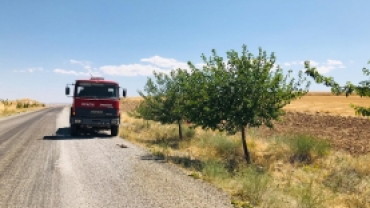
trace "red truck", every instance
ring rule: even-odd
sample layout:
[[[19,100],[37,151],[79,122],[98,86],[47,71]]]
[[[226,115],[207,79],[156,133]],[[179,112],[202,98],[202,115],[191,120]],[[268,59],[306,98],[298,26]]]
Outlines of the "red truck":
[[[122,97],[126,97],[127,90],[123,88],[121,88],[117,82],[105,80],[103,77],[91,77],[90,79],[80,80],[76,80],[74,84],[66,84],[65,93],[68,97],[70,93],[69,85],[73,85],[73,102],[70,111],[70,115],[69,119],[70,123],[70,132],[71,136],[76,136],[80,130],[87,129],[87,128],[95,130],[110,130],[112,136],[117,136],[119,132],[120,118],[120,96],[119,91],[122,89]]]

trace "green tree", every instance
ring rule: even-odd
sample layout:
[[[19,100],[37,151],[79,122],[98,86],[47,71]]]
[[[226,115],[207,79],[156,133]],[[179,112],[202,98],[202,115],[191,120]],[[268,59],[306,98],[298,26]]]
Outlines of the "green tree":
[[[138,114],[145,119],[150,120],[158,121],[163,124],[170,124],[177,123],[179,130],[179,138],[182,139],[183,138],[182,131],[182,122],[184,118],[184,115],[182,111],[182,106],[184,103],[182,94],[181,83],[185,81],[185,77],[184,70],[180,69],[172,70],[169,75],[161,72],[154,72],[155,82],[149,77],[144,88],[146,95],[143,92],[139,91],[140,96],[144,98],[142,105],[136,110]]]
[[[320,84],[324,84],[326,86],[331,88],[331,92],[336,95],[338,95],[345,94],[347,98],[351,94],[355,93],[360,96],[370,97],[370,80],[366,80],[362,81],[357,85],[352,84],[349,80],[346,84],[347,85],[342,86],[341,87],[339,83],[335,82],[333,77],[327,77],[320,74],[315,67],[310,67],[310,62],[306,60],[305,65],[306,70],[305,72],[306,74],[314,79],[316,83]],[[354,109],[356,114],[356,115],[360,115],[368,117],[370,116],[370,107],[365,107],[352,104],[350,104],[350,107]],[[362,70],[364,75],[366,76],[370,76],[370,70],[364,67]],[[370,64],[370,61],[367,63]]]
[[[295,78],[291,78],[292,69],[285,76],[282,69],[278,65],[274,70],[275,60],[275,56],[273,52],[268,59],[265,51],[259,48],[259,53],[256,57],[247,51],[247,47],[244,44],[241,56],[234,50],[227,52],[227,63],[223,63],[223,58],[217,55],[215,50],[212,50],[213,55],[207,60],[203,53],[202,56],[205,65],[202,70],[197,68],[190,62],[188,62],[192,72],[187,77],[188,82],[181,82],[186,103],[183,107],[183,111],[186,112],[186,117],[190,119],[196,126],[200,126],[204,129],[217,129],[233,134],[240,132],[246,161],[251,164],[251,160],[246,141],[246,129],[250,127],[257,127],[265,125],[271,128],[274,127],[272,121],[277,119],[285,113],[282,108],[288,104],[293,100],[306,94],[310,83],[308,82],[304,89],[300,87],[307,81],[302,77],[303,73],[301,70],[298,76],[299,80],[295,83]]]
[[[135,111],[131,112],[127,112],[128,115],[135,118],[139,119],[150,120],[154,120],[154,117],[152,112],[151,111],[153,108],[150,107],[151,102],[150,99],[149,101],[150,97],[146,97],[146,99],[139,104]]]
[[[128,115],[135,118],[142,119],[147,121],[147,128],[149,128],[149,124],[148,121],[151,120],[155,120],[154,113],[151,111],[156,108],[151,106],[152,105],[153,105],[150,99],[150,97],[147,97],[147,99],[141,102],[134,112],[128,112]]]

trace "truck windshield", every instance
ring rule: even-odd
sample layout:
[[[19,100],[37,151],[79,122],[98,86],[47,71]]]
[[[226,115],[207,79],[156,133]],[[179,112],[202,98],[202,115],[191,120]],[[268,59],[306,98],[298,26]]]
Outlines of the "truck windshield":
[[[119,96],[118,91],[118,87],[117,85],[107,84],[84,83],[80,83],[76,85],[75,90],[75,97],[79,97],[98,98],[118,98]]]

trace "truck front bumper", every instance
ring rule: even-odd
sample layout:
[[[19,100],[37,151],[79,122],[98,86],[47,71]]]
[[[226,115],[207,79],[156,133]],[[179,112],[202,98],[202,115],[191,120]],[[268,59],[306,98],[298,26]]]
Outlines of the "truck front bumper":
[[[118,118],[87,118],[71,117],[70,120],[70,124],[80,125],[82,127],[108,127],[115,125],[119,125],[120,123],[120,119]]]

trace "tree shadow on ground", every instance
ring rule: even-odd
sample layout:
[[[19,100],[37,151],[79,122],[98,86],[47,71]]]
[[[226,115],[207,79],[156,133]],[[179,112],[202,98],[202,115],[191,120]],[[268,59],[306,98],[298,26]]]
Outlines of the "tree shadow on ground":
[[[190,168],[194,169],[197,171],[202,171],[204,166],[204,162],[200,160],[196,159],[193,159],[187,156],[170,156],[169,155],[168,160],[176,164],[178,164],[184,167],[185,168],[189,169]]]
[[[163,162],[167,161],[172,163],[180,165],[185,168],[188,169],[193,169],[197,171],[202,171],[204,166],[204,162],[200,160],[196,159],[193,159],[187,156],[168,156],[167,158],[163,155],[159,155],[147,154],[139,157],[142,160],[153,160]]]
[[[65,127],[63,128],[59,128],[53,135],[49,136],[45,136],[44,135],[43,140],[70,140],[77,139],[75,140],[82,139],[95,139],[93,138],[106,139],[113,138],[112,136],[106,133],[97,131],[89,130],[79,131],[77,136],[71,136],[70,133],[70,129],[69,127]]]
[[[179,149],[179,144],[182,140],[179,139],[179,138],[173,137],[175,138],[158,139],[153,140],[145,139],[136,139],[138,142],[150,145],[157,145],[164,148],[167,147],[175,149]],[[187,139],[183,139],[184,142]]]

